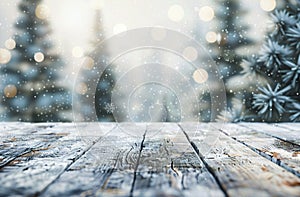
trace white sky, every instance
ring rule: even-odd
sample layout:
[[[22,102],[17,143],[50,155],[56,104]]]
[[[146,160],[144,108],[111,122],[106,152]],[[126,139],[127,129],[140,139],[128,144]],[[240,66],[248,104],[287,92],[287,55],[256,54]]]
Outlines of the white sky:
[[[148,26],[161,26],[183,32],[188,35],[195,38],[195,24],[198,23],[201,29],[197,29],[201,34],[196,37],[205,41],[205,33],[213,29],[213,23],[204,22],[199,20],[198,13],[200,8],[207,5],[214,8],[214,4],[209,0],[116,0],[103,0],[102,10],[104,17],[104,23],[106,38],[114,35],[113,31],[125,26],[129,29],[133,29]],[[81,47],[84,51],[89,49],[89,44],[92,34],[92,30],[94,19],[94,0],[44,0],[44,4],[49,7],[50,15],[49,20],[53,31],[52,35],[56,45],[61,49],[61,53],[68,67],[69,74],[66,77],[70,84],[76,73],[72,71],[80,66],[82,59],[78,58],[72,56],[72,49],[76,46]],[[250,26],[249,34],[255,39],[260,41],[263,40],[263,32],[266,30],[268,22],[267,13],[260,8],[259,0],[241,0],[243,7],[248,11],[244,22]],[[14,31],[13,25],[15,20],[18,15],[17,5],[20,0],[0,0],[0,48],[4,48],[4,42],[13,35]],[[183,20],[177,22],[171,21],[168,17],[168,9],[175,4],[181,6],[184,12]]]

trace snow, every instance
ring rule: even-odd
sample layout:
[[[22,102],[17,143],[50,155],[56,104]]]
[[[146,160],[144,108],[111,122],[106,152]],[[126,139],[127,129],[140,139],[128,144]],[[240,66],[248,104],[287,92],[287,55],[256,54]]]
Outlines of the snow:
[[[100,7],[81,1],[76,2],[66,1],[53,9],[55,1],[24,1],[13,3],[4,0],[0,4],[14,10],[14,19],[8,19],[9,13],[4,16],[0,26],[8,36],[1,36],[0,41],[5,40],[4,45],[0,50],[2,84],[1,103],[6,109],[1,111],[3,117],[33,121],[66,121],[58,118],[67,111],[83,121],[123,121],[146,122],[167,121],[173,122],[188,121],[215,121],[217,117],[229,121],[245,120],[244,109],[263,116],[263,120],[272,119],[275,112],[281,117],[285,112],[295,121],[299,115],[298,98],[294,95],[299,95],[300,60],[299,53],[299,10],[289,10],[275,11],[270,15],[274,29],[265,34],[266,27],[261,25],[267,20],[253,21],[265,14],[262,10],[273,11],[276,1],[262,4],[248,0],[243,3],[236,1],[201,2],[197,1],[181,2],[163,1],[106,2]],[[245,9],[252,7],[263,9]],[[249,56],[248,61],[242,61]],[[277,4],[282,7],[285,3]]]

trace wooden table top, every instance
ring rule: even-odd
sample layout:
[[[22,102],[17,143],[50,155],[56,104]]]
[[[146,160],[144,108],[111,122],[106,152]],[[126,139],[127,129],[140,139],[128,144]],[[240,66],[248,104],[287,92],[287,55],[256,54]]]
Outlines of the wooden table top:
[[[283,123],[277,124],[255,123],[224,124],[216,123],[63,123],[0,123],[0,196],[214,196],[300,196],[300,123]]]

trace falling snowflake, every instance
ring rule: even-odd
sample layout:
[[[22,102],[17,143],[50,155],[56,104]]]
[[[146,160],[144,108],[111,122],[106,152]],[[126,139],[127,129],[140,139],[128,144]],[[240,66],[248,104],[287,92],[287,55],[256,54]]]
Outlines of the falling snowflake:
[[[113,113],[114,112],[116,108],[114,104],[112,103],[106,103],[104,109],[109,113]]]

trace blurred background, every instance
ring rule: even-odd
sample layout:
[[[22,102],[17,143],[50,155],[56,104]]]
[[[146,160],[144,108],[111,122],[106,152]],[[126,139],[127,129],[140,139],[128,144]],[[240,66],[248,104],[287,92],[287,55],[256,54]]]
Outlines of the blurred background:
[[[145,27],[161,27],[180,32],[194,39],[204,47],[209,58],[213,59],[219,71],[218,76],[224,81],[227,101],[225,109],[216,109],[220,112],[218,119],[232,121],[239,115],[233,114],[232,108],[238,105],[244,106],[248,103],[245,97],[247,92],[257,92],[257,86],[267,84],[266,80],[242,76],[243,68],[243,59],[248,58],[260,50],[266,38],[266,33],[274,28],[270,15],[275,9],[283,7],[284,1],[266,0],[224,0],[218,1],[200,0],[168,0],[164,1],[156,0],[149,1],[131,0],[115,1],[107,0],[0,0],[0,38],[1,94],[0,121],[52,122],[57,121],[163,121],[171,122],[188,121],[215,121],[217,117],[212,117],[212,107],[214,99],[210,94],[213,86],[209,85],[209,73],[204,69],[191,67],[187,61],[164,51],[152,49],[135,51],[118,58],[108,67],[103,66],[110,55],[110,46],[99,46],[102,41],[113,36],[133,29]],[[162,83],[147,84],[128,91],[131,78],[143,78],[147,74],[172,79],[176,78],[176,69],[183,73],[188,80],[188,84],[181,86],[176,90]],[[192,60],[195,53],[192,48],[186,48],[182,55]],[[138,69],[138,65],[147,65],[152,63],[152,69]],[[133,72],[125,77],[121,77],[127,72]],[[164,33],[159,32],[153,36],[159,36]],[[137,79],[138,84],[143,83]],[[193,95],[188,94],[193,90]]]

